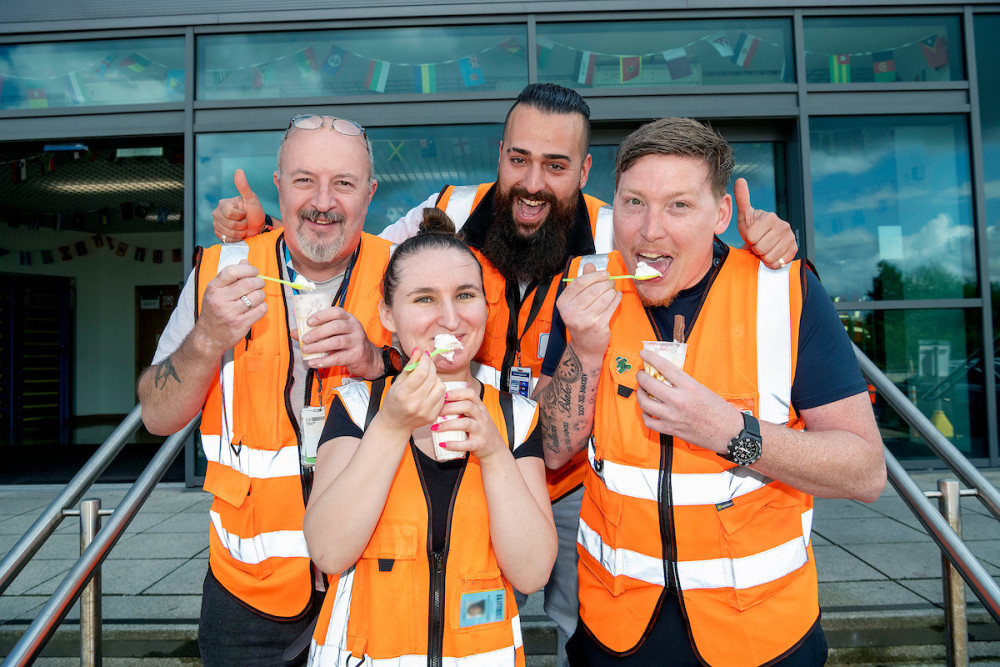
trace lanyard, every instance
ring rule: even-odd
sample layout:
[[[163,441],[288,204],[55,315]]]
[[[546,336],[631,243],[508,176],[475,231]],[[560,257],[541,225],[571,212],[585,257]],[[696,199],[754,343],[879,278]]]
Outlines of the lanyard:
[[[360,242],[352,254],[348,265],[344,272],[342,281],[332,301],[336,307],[343,308],[346,298],[349,281],[360,252]],[[322,400],[322,377],[311,366],[307,372],[305,382],[305,389],[304,406],[311,406],[312,384],[315,377],[318,395]],[[287,244],[283,244],[286,269],[292,282],[296,280],[296,273],[291,264],[291,257]],[[294,295],[299,293],[298,289],[292,288]]]
[[[531,305],[524,328],[519,334],[518,329],[518,322],[520,314],[521,299],[518,283],[507,281],[505,291],[508,313],[507,347],[502,364],[500,382],[502,391],[509,391],[509,373],[515,362],[520,365],[520,351],[522,338],[530,329],[539,312],[546,298],[551,282],[532,283],[528,287],[528,291],[534,291]]]

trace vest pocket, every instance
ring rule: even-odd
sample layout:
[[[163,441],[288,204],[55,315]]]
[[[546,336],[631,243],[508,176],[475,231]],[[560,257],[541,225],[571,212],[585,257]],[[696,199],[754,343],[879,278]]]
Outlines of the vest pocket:
[[[386,521],[380,524],[362,554],[356,566],[351,618],[348,629],[348,643],[369,637],[374,641],[391,635],[399,646],[413,647],[417,634],[415,628],[418,624],[426,630],[426,601],[416,606],[415,589],[426,590],[426,570],[418,571],[416,560],[419,541],[418,529],[416,524]],[[385,634],[388,627],[393,627],[390,635]]]
[[[578,538],[578,546],[583,552],[580,556],[580,561],[613,596],[619,596],[627,590],[644,584],[624,575],[625,555],[621,550],[622,499],[620,495],[609,491],[600,484],[586,484],[581,512],[581,526]]]
[[[256,508],[257,496],[249,491],[250,484],[247,478],[248,491],[243,497],[243,501],[241,505],[230,508],[221,496],[217,496],[213,508],[217,510],[221,519],[221,528],[226,535],[217,535],[229,553],[231,565],[237,569],[247,573],[260,581],[272,575],[273,570],[269,562],[269,556],[264,551],[260,522]]]
[[[721,542],[723,558],[728,558],[735,586],[730,596],[730,604],[737,609],[744,610],[765,601],[806,571],[808,555],[802,535],[802,508],[799,504],[778,498],[768,502],[752,497],[761,493],[769,493],[767,488],[746,498],[736,498],[733,505],[717,512],[722,528]]]
[[[281,388],[285,385],[283,377],[279,382],[279,368],[280,358],[276,355],[261,355],[247,352],[237,355],[234,361],[234,379],[233,414],[234,424],[230,425],[236,435],[236,445],[250,446],[256,449],[276,449],[282,444],[279,440],[280,424],[287,422]]]

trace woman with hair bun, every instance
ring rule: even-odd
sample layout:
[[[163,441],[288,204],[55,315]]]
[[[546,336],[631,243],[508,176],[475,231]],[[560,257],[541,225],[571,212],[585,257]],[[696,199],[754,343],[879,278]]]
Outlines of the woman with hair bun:
[[[469,367],[482,341],[488,317],[481,266],[443,211],[428,208],[419,234],[397,246],[386,268],[379,308],[382,322],[415,362],[395,378],[372,382],[351,382],[337,390],[318,450],[313,491],[305,514],[304,531],[312,559],[331,579],[310,650],[310,665],[455,665],[525,665],[519,619],[512,589],[532,593],[546,583],[556,554],[556,537],[546,485],[536,403],[478,382]],[[449,354],[432,354],[444,335],[461,344]],[[465,440],[448,440],[456,434],[465,434]]]

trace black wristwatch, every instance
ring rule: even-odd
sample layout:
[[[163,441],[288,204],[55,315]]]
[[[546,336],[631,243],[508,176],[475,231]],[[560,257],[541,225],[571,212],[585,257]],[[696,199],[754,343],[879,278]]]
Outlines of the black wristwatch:
[[[384,367],[384,371],[382,375],[373,379],[373,381],[396,376],[403,370],[403,363],[401,353],[394,347],[387,345],[382,347],[381,352],[381,356]]]
[[[748,466],[758,461],[762,454],[762,441],[758,419],[750,414],[742,412],[744,427],[742,431],[728,443],[728,456],[722,456],[740,466]]]

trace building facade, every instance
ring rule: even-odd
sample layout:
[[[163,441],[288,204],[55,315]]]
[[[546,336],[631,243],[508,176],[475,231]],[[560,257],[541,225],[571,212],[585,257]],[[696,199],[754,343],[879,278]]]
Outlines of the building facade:
[[[1000,33],[1000,3],[982,2],[713,2],[566,1],[506,2],[295,0],[277,6],[255,0],[228,0],[79,3],[5,0],[0,22],[0,161],[9,177],[0,175],[0,348],[0,445],[98,443],[135,403],[134,380],[148,362],[197,245],[213,244],[210,213],[219,198],[236,195],[232,172],[242,167],[270,212],[278,210],[272,175],[276,148],[291,115],[312,111],[358,120],[373,142],[379,186],[365,228],[375,233],[444,185],[493,181],[504,114],[524,84],[545,80],[578,89],[592,107],[594,167],[585,191],[611,201],[616,146],[625,135],[649,119],[674,114],[710,121],[735,145],[738,177],[748,178],[755,207],[777,211],[798,233],[801,257],[813,261],[853,340],[963,452],[979,465],[999,465],[995,328],[1000,296],[1000,62],[993,41]],[[893,411],[876,398],[875,407],[887,446],[911,466],[923,466],[930,454]],[[738,243],[734,224],[723,238]]]

